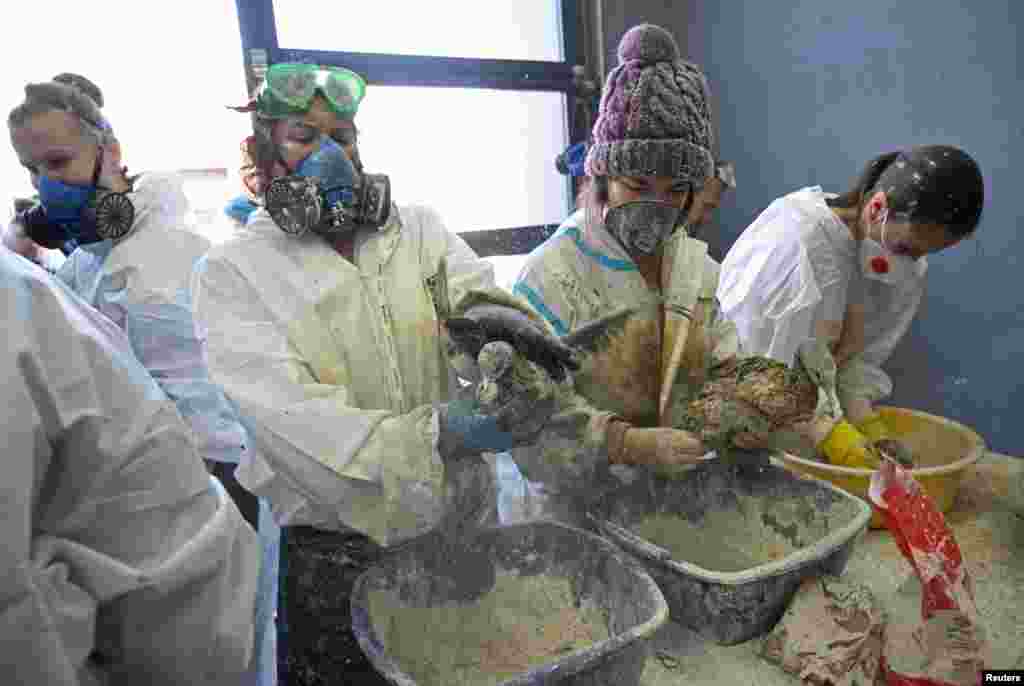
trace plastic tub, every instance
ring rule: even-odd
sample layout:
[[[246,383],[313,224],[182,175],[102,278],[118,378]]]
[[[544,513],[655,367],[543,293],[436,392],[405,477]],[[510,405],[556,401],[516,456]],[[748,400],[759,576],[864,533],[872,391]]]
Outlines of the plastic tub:
[[[643,478],[612,493],[592,515],[596,525],[614,541],[643,561],[667,598],[673,620],[695,629],[706,639],[724,645],[740,643],[767,633],[783,615],[800,583],[809,577],[842,572],[857,540],[866,529],[872,510],[863,502],[826,482],[795,474],[773,460],[739,470],[717,460],[707,460],[674,479]],[[653,535],[649,527],[652,520],[660,532]]]
[[[916,463],[923,465],[910,471],[924,489],[935,501],[942,512],[948,512],[952,507],[966,469],[983,457],[986,451],[985,441],[976,432],[957,422],[927,413],[903,408],[879,407],[878,411],[884,417],[893,437],[903,440],[912,451]],[[807,459],[783,453],[780,458],[788,467],[800,473],[826,480],[868,502],[868,491],[873,470],[835,466],[813,459]],[[884,528],[883,520],[876,512],[871,519],[870,528]]]
[[[541,521],[487,529],[479,536],[479,549],[487,551],[498,572],[514,572],[522,577],[541,574],[569,579],[578,601],[586,599],[598,606],[607,617],[609,638],[501,682],[501,686],[569,685],[574,686],[639,686],[647,655],[647,639],[667,621],[669,612],[665,598],[643,566],[600,537],[558,523]],[[357,579],[352,596],[353,628],[362,649],[379,673],[397,686],[423,686],[402,670],[403,646],[384,644],[370,615],[370,593],[379,589],[394,594],[393,612],[401,612],[411,603],[418,607],[446,602],[436,591],[423,564],[436,542],[426,538],[412,543],[374,566]],[[446,650],[444,644],[416,650]],[[429,642],[433,637],[425,634],[421,640]]]

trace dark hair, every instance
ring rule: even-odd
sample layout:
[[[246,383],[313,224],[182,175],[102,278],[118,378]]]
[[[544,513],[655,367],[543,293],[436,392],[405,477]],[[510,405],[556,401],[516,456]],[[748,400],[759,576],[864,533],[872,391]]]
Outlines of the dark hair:
[[[609,177],[603,175],[592,177],[587,190],[588,201],[597,205],[603,205],[607,203],[609,199]]]
[[[984,182],[979,166],[968,154],[954,147],[941,145],[915,147],[906,151],[891,152],[878,156],[867,164],[851,189],[836,198],[827,201],[829,206],[859,210],[875,191],[884,191],[890,212],[918,224],[933,224],[945,227],[954,238],[961,239],[973,233],[980,220],[984,203]]]
[[[589,183],[581,194],[582,203],[586,208],[589,218],[599,216],[599,208],[607,204],[609,197],[610,176],[602,175],[589,177]],[[690,191],[685,205],[681,210],[684,216],[688,214],[700,189],[700,185],[694,184]]]

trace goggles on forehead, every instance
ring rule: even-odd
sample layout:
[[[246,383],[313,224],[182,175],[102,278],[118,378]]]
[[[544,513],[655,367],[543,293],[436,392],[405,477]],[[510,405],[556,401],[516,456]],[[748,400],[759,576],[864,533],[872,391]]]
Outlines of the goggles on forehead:
[[[355,114],[361,101],[365,95],[366,83],[359,75],[347,69],[295,63],[283,63],[270,66],[256,94],[256,108],[260,114],[272,118],[288,116],[307,110],[316,94],[320,93],[334,112],[340,116],[349,117]]]

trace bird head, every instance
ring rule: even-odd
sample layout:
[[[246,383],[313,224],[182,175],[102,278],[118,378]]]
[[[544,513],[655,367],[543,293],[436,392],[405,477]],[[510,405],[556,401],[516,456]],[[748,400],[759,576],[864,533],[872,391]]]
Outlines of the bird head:
[[[451,317],[445,320],[445,327],[451,340],[460,351],[475,360],[487,341],[484,329],[479,323],[472,319],[463,317]]]

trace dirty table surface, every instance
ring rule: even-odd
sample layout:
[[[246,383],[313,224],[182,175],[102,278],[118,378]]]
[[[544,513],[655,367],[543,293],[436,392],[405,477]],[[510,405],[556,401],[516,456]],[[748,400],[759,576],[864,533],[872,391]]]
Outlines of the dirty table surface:
[[[1013,494],[1024,475],[1024,460],[989,453],[965,474],[954,508],[946,515],[975,583],[976,602],[989,639],[990,666],[997,669],[1024,668],[1024,518],[1011,512]],[[678,684],[696,686],[738,683],[762,686],[792,686],[800,681],[759,657],[760,638],[736,646],[721,646],[705,641],[681,625],[670,622],[652,641],[652,651],[643,676],[643,686]],[[845,570],[846,579],[867,585],[889,614],[890,623],[920,620],[920,589],[913,571],[886,530],[869,530],[858,544]]]

